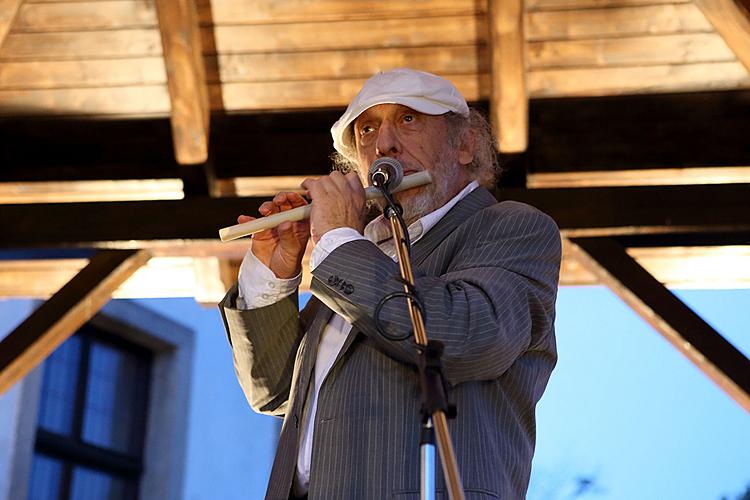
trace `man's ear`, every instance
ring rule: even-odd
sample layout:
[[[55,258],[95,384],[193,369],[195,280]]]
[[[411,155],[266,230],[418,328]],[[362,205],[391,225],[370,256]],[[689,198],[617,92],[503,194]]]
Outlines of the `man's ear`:
[[[460,165],[465,166],[469,165],[474,160],[476,144],[476,133],[473,128],[469,128],[463,131],[459,146],[458,159]]]

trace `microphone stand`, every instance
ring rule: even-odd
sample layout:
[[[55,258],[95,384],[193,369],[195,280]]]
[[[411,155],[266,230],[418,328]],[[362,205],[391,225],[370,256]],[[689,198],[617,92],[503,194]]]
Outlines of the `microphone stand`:
[[[446,419],[455,417],[455,406],[448,403],[446,382],[443,377],[440,360],[443,350],[442,342],[428,340],[424,323],[423,314],[415,295],[415,285],[411,267],[409,241],[405,226],[401,217],[401,207],[396,204],[388,191],[388,183],[372,183],[382,192],[387,204],[382,213],[390,223],[401,275],[417,348],[417,363],[422,395],[420,447],[421,467],[421,500],[435,499],[435,455],[434,451],[436,438],[447,489],[451,500],[465,500],[464,491]]]

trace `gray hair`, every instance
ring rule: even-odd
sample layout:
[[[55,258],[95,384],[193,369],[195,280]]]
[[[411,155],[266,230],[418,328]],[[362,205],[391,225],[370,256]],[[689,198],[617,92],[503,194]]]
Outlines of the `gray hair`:
[[[478,181],[482,185],[492,189],[500,176],[502,170],[498,162],[494,136],[490,124],[483,114],[476,109],[472,108],[468,117],[451,112],[444,115],[448,129],[449,142],[452,147],[458,148],[463,135],[472,132],[475,136],[475,145],[474,158],[467,167],[471,178]],[[359,170],[358,165],[358,160],[353,133],[353,126],[345,133],[349,134],[347,143],[352,145],[342,147],[343,150],[334,152],[331,157],[334,169],[346,173]]]

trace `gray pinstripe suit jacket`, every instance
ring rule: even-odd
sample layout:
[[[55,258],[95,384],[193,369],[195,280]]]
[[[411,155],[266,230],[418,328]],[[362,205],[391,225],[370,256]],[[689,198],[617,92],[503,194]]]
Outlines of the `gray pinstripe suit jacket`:
[[[527,205],[509,201],[498,203],[486,189],[480,187],[460,202],[414,246],[412,254],[416,284],[426,308],[426,326],[429,337],[445,343],[444,368],[459,415],[449,423],[467,498],[523,498],[527,489],[535,440],[535,408],[557,359],[553,323],[561,252],[558,228],[549,217]],[[298,313],[296,294],[268,307],[249,311],[236,309],[237,288],[231,289],[220,306],[232,346],[236,374],[251,405],[256,411],[285,417],[266,498],[288,498],[294,474],[302,420],[320,334],[335,310],[355,326],[319,392],[309,491],[310,499],[419,498],[419,461],[420,401],[413,341],[391,342],[376,332],[372,318],[375,305],[388,293],[401,290],[397,265],[369,241],[354,241],[337,248],[313,272],[312,289],[314,296],[304,311]],[[412,328],[403,301],[397,299],[382,308],[381,320],[391,332],[404,332]],[[438,466],[438,488],[443,486],[442,472]]]

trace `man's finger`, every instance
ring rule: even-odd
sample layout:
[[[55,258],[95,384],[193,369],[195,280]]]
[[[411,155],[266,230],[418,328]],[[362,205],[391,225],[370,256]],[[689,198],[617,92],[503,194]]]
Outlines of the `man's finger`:
[[[267,216],[271,214],[276,213],[279,211],[277,206],[271,201],[266,201],[259,207],[259,211],[263,216]]]
[[[288,193],[284,192],[280,192],[273,198],[273,202],[279,207],[280,211],[285,211],[293,208],[293,206],[289,199]]]
[[[364,196],[364,188],[361,180],[359,176],[356,172],[351,172],[345,175],[345,179],[349,187],[356,192]]]
[[[328,191],[325,185],[329,182],[327,178],[323,178],[315,179],[308,178],[302,183],[302,187],[307,190],[310,199],[314,200],[316,196],[320,196],[324,194]]]
[[[301,206],[308,205],[307,201],[299,194],[294,192],[289,192],[285,194],[287,195],[287,199],[291,204],[294,208]]]
[[[237,219],[237,222],[240,224],[254,220],[255,220],[255,218],[250,216],[244,215],[239,215]]]
[[[348,181],[342,173],[338,171],[334,171],[329,175],[329,179],[331,183],[340,193],[344,193],[349,190]]]

